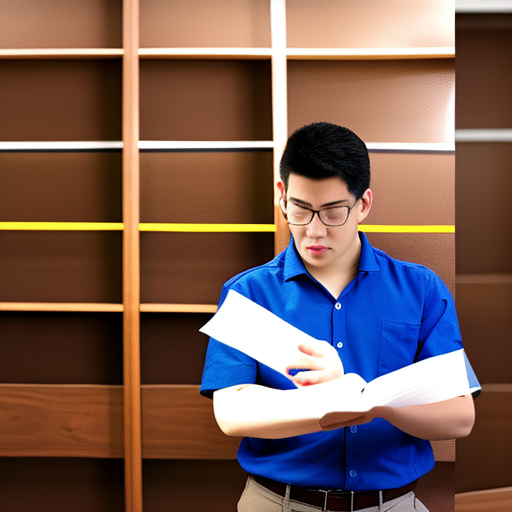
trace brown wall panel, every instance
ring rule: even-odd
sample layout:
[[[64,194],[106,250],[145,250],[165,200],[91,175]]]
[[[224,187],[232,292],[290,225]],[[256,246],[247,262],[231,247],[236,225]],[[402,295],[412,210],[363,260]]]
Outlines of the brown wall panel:
[[[512,317],[511,313],[512,295],[512,279],[508,282],[498,283],[471,283],[457,282],[456,289],[457,307],[460,325],[466,351],[478,378],[481,383],[512,383],[512,344],[510,339],[512,330]]]
[[[93,457],[106,458],[123,456],[123,391],[121,386],[44,386],[22,385],[0,385],[0,457],[14,456]]]
[[[199,395],[199,386],[143,386],[142,394],[143,458],[195,459],[235,459],[240,439],[224,435],[214,419],[212,401]]]
[[[30,458],[0,458],[0,493],[2,497],[2,512],[70,512],[109,512],[125,510],[124,505],[123,477],[124,461],[120,459]]]
[[[0,332],[2,332],[2,342],[0,346],[0,383],[48,384],[122,384],[122,319],[120,314],[9,312],[0,312]]]
[[[141,62],[140,138],[153,140],[272,140],[270,61],[224,61],[178,60],[172,61],[148,60]]]
[[[0,64],[0,81],[2,85],[2,93],[0,97],[0,140],[9,141],[52,141],[95,140],[119,140],[121,136],[121,62],[117,60],[3,60]]]
[[[273,223],[273,151],[201,151],[199,152],[145,152],[141,154],[141,222],[226,223]]]
[[[273,259],[273,233],[141,233],[141,302],[185,303],[216,304],[219,300],[222,284],[228,279],[239,272],[264,263]]]
[[[61,152],[35,153],[1,152],[0,160],[0,220],[7,221],[94,222],[121,222],[121,154],[117,152],[87,152],[81,153]]]
[[[451,462],[441,462],[437,461],[435,465],[434,469],[421,478],[418,483],[415,493],[421,501],[428,509],[431,512],[454,512],[454,498],[453,487],[455,467],[455,463]]]
[[[236,461],[207,461],[203,460],[191,461],[170,461],[144,460],[143,465],[143,488],[144,510],[148,512],[168,512],[172,503],[172,509],[184,512],[196,512],[202,510],[213,512],[236,511],[236,505],[245,486],[246,475]]]
[[[453,114],[449,107],[454,102],[454,59],[438,60],[370,61],[288,61],[288,120],[290,132],[307,123],[318,121],[327,121],[346,126],[355,131],[365,142],[453,142]]]
[[[376,2],[369,0],[314,0],[294,0],[287,3],[287,42],[289,47],[338,48],[381,48],[439,46],[454,46],[454,15],[453,2],[421,0],[412,2],[405,0],[387,0]]]
[[[510,210],[510,192],[512,188],[512,144],[504,143],[458,143],[457,148],[457,182],[456,193],[457,215],[457,270],[458,274],[483,273],[501,273],[512,272],[512,216]]]
[[[108,302],[121,303],[121,232],[90,232],[0,231],[0,302]]]
[[[121,47],[121,0],[74,0],[70,2],[66,0],[55,0],[44,2],[44,9],[39,0],[3,0],[0,4],[0,48],[84,48]]]
[[[454,258],[455,242],[453,234],[417,233],[368,233],[368,240],[376,247],[383,250],[391,256],[398,259],[422,264],[430,268],[440,276],[453,294],[455,293],[455,263]]]
[[[418,225],[453,225],[455,221],[455,207],[453,201],[455,190],[455,154],[370,152],[370,157],[372,176],[371,187],[374,193],[374,201],[370,214],[365,222],[369,224],[387,224],[398,225],[403,224]]]
[[[141,316],[141,376],[143,384],[200,384],[208,340],[207,336],[198,331],[211,318],[211,314],[145,313]]]
[[[270,47],[270,2],[266,0],[202,0],[173,1],[165,0],[144,0],[141,4],[140,43],[141,47]]]
[[[483,489],[512,486],[512,438],[510,434],[512,430],[512,384],[502,385],[501,390],[492,389],[486,390],[485,385],[481,395],[475,400],[476,414],[476,422],[472,432],[469,437],[457,440],[456,492],[464,492]]]
[[[512,116],[512,65],[512,21],[510,15],[475,14],[457,15],[457,33],[456,37],[457,49],[456,63],[457,85],[456,120],[457,128],[510,128]]]

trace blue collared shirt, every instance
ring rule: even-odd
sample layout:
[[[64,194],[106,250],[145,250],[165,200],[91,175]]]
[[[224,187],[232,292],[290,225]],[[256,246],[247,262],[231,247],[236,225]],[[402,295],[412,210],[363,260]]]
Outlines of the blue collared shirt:
[[[220,300],[221,304],[229,289],[234,289],[315,338],[328,341],[337,349],[346,373],[357,373],[369,382],[377,377],[423,359],[461,349],[462,343],[454,304],[451,294],[439,277],[425,266],[396,260],[370,245],[365,235],[360,233],[362,248],[357,275],[336,299],[307,271],[291,240],[289,246],[271,262],[239,274],[224,284]],[[243,438],[238,453],[239,464],[248,472],[290,484],[326,489],[368,490],[400,487],[420,477],[433,468],[434,460],[430,442],[408,435],[380,418],[367,424],[275,440]],[[211,397],[215,390],[244,383],[253,383],[277,389],[294,389],[293,384],[284,376],[238,351],[210,338],[200,393]],[[468,374],[471,387],[479,387],[471,369]]]

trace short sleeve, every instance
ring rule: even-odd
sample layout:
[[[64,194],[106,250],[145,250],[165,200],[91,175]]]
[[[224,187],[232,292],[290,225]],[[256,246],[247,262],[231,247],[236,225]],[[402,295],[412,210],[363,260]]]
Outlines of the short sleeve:
[[[251,384],[256,383],[258,371],[257,362],[252,358],[240,351],[226,345],[211,337],[208,344],[200,390],[201,395],[212,398],[214,391],[236,385],[243,384]],[[227,294],[228,288],[224,286],[218,306],[222,304]]]
[[[420,332],[420,344],[418,360],[451,352],[463,348],[461,335],[453,297],[444,283],[435,273],[431,272],[428,276],[422,322]],[[481,388],[477,378],[465,353],[465,358],[467,375],[471,392],[476,397],[479,393]]]

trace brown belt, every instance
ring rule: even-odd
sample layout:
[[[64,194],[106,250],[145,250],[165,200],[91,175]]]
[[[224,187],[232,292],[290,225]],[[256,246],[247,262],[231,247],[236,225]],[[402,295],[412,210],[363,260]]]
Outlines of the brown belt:
[[[359,491],[355,492],[347,491],[338,491],[318,490],[292,485],[290,487],[290,499],[321,508],[324,510],[343,511],[354,511],[379,505],[379,491]],[[274,493],[284,497],[286,493],[287,485],[264,477],[253,475],[254,480]],[[405,486],[394,489],[386,489],[382,491],[382,498],[383,502],[389,501],[404,495],[414,489],[416,485],[416,481]]]

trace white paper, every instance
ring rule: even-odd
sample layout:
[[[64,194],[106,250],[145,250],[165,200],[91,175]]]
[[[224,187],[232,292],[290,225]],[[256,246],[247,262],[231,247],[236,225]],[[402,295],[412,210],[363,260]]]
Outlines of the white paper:
[[[212,319],[201,328],[201,332],[248,355],[282,374],[287,375],[286,368],[303,355],[298,348],[300,343],[320,342],[261,306],[233,290],[229,290],[226,299]]]
[[[470,393],[463,348],[449,353],[425,359],[379,377],[368,383],[356,374],[346,374],[330,384],[327,401],[332,400],[331,411],[324,418],[346,411],[364,412],[378,405],[387,405],[397,407],[434,403]],[[249,299],[230,289],[223,304],[209,322],[202,327],[200,331],[242,352],[281,373],[287,376],[287,368],[300,358],[302,354],[298,347],[300,343],[326,343],[310,336]]]
[[[363,395],[363,400],[368,408],[378,405],[387,405],[398,407],[438,402],[459,396],[469,394],[470,390],[465,365],[463,348],[449,353],[431,357],[404,367],[375,379],[366,386]]]

